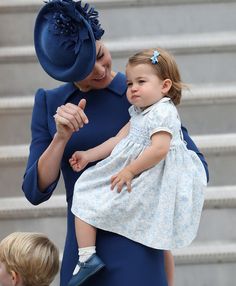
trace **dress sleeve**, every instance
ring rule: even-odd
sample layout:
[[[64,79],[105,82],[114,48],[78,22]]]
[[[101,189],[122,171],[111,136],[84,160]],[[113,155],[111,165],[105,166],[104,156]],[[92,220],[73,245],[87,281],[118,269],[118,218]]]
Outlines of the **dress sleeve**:
[[[41,203],[49,199],[58,182],[60,175],[59,174],[57,179],[43,192],[39,190],[38,185],[38,161],[43,152],[47,149],[52,140],[52,137],[48,129],[47,112],[46,100],[45,96],[46,96],[44,89],[39,89],[35,96],[35,101],[32,116],[31,126],[32,140],[30,146],[30,151],[26,169],[23,180],[22,189],[26,197],[32,204],[36,205]]]
[[[173,135],[174,122],[173,118],[175,114],[175,113],[172,107],[168,104],[160,104],[154,108],[149,112],[148,117],[148,127],[149,137],[151,138],[152,135],[158,132],[163,131],[167,132]]]
[[[187,129],[185,127],[181,126],[182,131],[184,140],[188,149],[194,151],[197,155],[201,161],[204,167],[206,173],[207,181],[208,183],[209,179],[209,176],[208,165],[202,153],[200,153],[200,152],[195,144],[189,135]]]

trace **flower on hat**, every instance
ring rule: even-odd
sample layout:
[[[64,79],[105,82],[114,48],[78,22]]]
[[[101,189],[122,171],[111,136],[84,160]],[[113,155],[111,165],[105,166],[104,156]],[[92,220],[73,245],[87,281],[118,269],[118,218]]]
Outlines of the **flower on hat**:
[[[101,27],[98,18],[98,13],[93,7],[89,8],[89,4],[86,3],[83,8],[81,1],[76,2],[72,0],[49,0],[45,2],[50,5],[52,12],[54,13],[49,13],[44,16],[49,22],[49,30],[60,37],[59,45],[63,45],[67,48],[71,48],[74,49],[75,53],[78,53],[82,44],[85,40],[89,39],[89,35],[88,30],[85,25],[83,18],[86,20],[91,27],[93,31],[95,40],[99,40],[105,32]]]
[[[76,7],[84,17],[89,23],[91,26],[96,40],[100,40],[103,34],[104,34],[104,30],[102,29],[98,19],[98,12],[93,8],[95,7],[89,7],[89,4],[87,3],[86,2],[83,8],[80,1],[79,1],[77,2],[76,3]]]

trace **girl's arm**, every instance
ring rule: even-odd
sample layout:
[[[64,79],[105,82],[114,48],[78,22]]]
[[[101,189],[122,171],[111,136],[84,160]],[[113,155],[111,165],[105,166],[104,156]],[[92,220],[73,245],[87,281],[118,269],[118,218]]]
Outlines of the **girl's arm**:
[[[124,126],[123,126],[121,130],[118,132],[116,136],[110,138],[106,141],[99,145],[86,151],[88,155],[89,161],[90,162],[94,162],[105,158],[108,157],[114,148],[123,138],[127,136],[128,132],[129,132],[130,122],[129,122]]]
[[[97,161],[105,158],[108,157],[116,145],[128,134],[129,130],[130,123],[128,122],[117,134],[116,136],[110,138],[106,141],[99,145],[93,148],[89,149],[85,151],[76,151],[69,160],[69,162],[72,168],[75,172],[79,172],[80,171],[86,167],[88,163]]]
[[[157,164],[163,159],[164,159],[170,148],[171,134],[165,131],[161,131],[152,135],[151,140],[151,146],[148,146],[141,155],[122,170],[111,178],[111,189],[113,190],[116,185],[117,187],[117,191],[120,192],[124,184],[126,184],[129,192],[131,191],[131,180],[136,176],[146,170],[153,167]]]

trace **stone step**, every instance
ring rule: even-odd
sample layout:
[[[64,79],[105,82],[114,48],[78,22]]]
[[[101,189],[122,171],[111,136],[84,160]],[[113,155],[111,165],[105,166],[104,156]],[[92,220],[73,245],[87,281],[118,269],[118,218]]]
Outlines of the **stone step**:
[[[183,91],[184,92],[181,104],[178,109],[184,126],[188,128],[190,134],[219,134],[231,132],[236,133],[235,115],[236,103],[236,81],[235,84],[227,84],[190,86],[190,90]],[[0,134],[4,134],[0,139],[0,145],[9,145],[26,144],[30,142],[30,127],[31,115],[34,99],[32,95],[21,96],[19,95],[0,98]],[[220,113],[225,120],[218,120]]]
[[[0,47],[0,68],[1,66],[0,80],[5,84],[1,84],[0,89],[0,95],[33,94],[37,88],[41,87],[50,88],[54,87],[60,84],[51,78],[46,74],[38,63],[36,58],[35,53],[33,46],[23,46],[21,47]]]
[[[62,250],[64,247],[64,241],[66,233],[66,207],[65,196],[60,195],[54,196],[47,202],[36,207],[30,204],[22,194],[22,197],[10,198],[0,198],[0,240],[9,234],[16,231],[37,232],[41,232],[47,234],[50,239],[56,244],[62,254]],[[51,286],[59,286],[59,273],[55,278]]]
[[[231,226],[236,225],[236,185],[232,186],[226,186],[208,187],[205,193],[205,197],[204,210],[202,214],[200,225],[196,241],[201,242],[215,240],[229,240],[236,241],[236,229]]]
[[[232,185],[236,184],[235,170],[236,150],[236,134],[232,134],[227,134],[221,135],[217,134],[213,135],[196,136],[192,136],[193,140],[205,156],[208,163],[210,175],[210,179],[209,186],[215,186]]]
[[[64,195],[54,195],[51,199],[44,203],[37,206],[30,204],[23,195],[21,191],[21,197],[19,192],[19,197],[5,198],[0,198],[0,213],[1,235],[0,239],[7,235],[9,233],[15,231],[38,231],[46,233],[51,237],[61,249],[63,248],[66,228],[66,200]],[[52,230],[52,225],[56,226]]]
[[[236,107],[236,82],[231,84],[226,83],[220,84],[214,84],[191,86],[190,84],[190,90],[186,90],[183,94],[183,98],[179,107],[178,107],[180,115],[183,125],[187,127],[190,134],[209,134],[232,133],[236,133],[236,117],[235,113]],[[219,120],[219,113],[221,118],[225,118],[223,120]]]
[[[175,286],[187,286],[191,285],[196,286],[204,286],[213,285],[218,286],[235,285],[236,254],[236,245],[235,241],[213,241],[196,244],[192,244],[190,247],[172,252],[174,253],[176,266],[175,271]]]
[[[0,139],[0,145],[9,145],[26,144],[31,141],[31,133],[30,129],[31,117],[32,109],[34,101],[34,97],[30,96],[17,96],[13,97],[0,98],[0,119],[1,123],[0,128],[0,134],[3,134]]]
[[[232,32],[215,32],[217,33],[186,34],[170,35],[147,37],[148,36],[134,38],[134,37],[119,39],[119,42],[113,40],[108,42],[108,46],[112,52],[113,60],[113,64],[116,69],[120,71],[124,71],[127,62],[127,58],[139,50],[156,47],[161,47],[165,48],[174,54],[181,73],[182,78],[185,83],[203,84],[223,82],[235,82],[235,77],[230,75],[231,72],[235,73],[236,65],[236,33]],[[219,64],[221,67],[221,73],[219,70]],[[226,76],[223,75],[225,70]]]
[[[0,180],[1,184],[0,189],[1,197],[7,197],[18,196],[22,194],[21,186],[22,184],[22,180],[25,170],[27,162],[29,145],[9,145],[7,146],[0,146]],[[57,188],[57,193],[65,193],[64,186],[62,179],[60,179]]]
[[[21,196],[13,197],[0,198],[0,224],[1,230],[0,239],[6,235],[11,231],[16,231],[21,229],[23,231],[41,231],[47,233],[61,248],[63,247],[66,224],[66,199],[64,194],[62,195],[54,194],[51,199],[37,206],[30,204],[25,198],[22,192]],[[193,244],[205,243],[204,242],[208,243],[213,240],[225,241],[230,240],[235,241],[236,235],[236,231],[231,227],[235,224],[236,218],[232,214],[236,212],[236,186],[225,186],[221,187],[208,187],[206,190],[205,200],[203,213],[199,230],[199,234]],[[56,226],[52,231],[51,227],[52,224]],[[217,226],[214,222],[214,216],[217,222]],[[34,223],[37,219],[37,224]]]
[[[210,174],[210,180],[209,185],[213,186],[236,185],[235,167],[236,153],[236,134],[220,134],[215,135],[210,135],[192,136],[194,141],[205,156],[209,166]],[[0,146],[0,169],[1,195],[2,197],[17,196],[21,193],[22,178],[24,173],[28,154],[28,145],[10,145],[8,146]],[[58,188],[58,192],[64,193],[63,181],[60,181]]]
[[[142,35],[151,36],[159,36],[165,34],[198,33],[220,31],[233,31],[236,24],[235,14],[236,4],[233,0],[224,1],[214,0],[153,0],[96,0],[88,2],[92,5],[96,7],[100,13],[100,20],[106,32],[106,39],[123,37],[125,32],[125,36],[129,37]],[[9,1],[5,0],[0,0],[0,22],[1,44],[5,46],[15,45],[33,44],[33,29],[36,15],[44,2],[40,0],[13,0]],[[199,21],[199,15],[201,15],[201,21]],[[111,23],[113,24],[111,29]]]
[[[154,37],[125,38],[117,40],[106,41],[107,46],[111,51],[113,58],[113,68],[117,71],[124,71],[128,56],[141,49],[146,48],[160,46],[166,48],[175,54],[183,79],[187,83],[202,83],[200,84],[224,82],[228,83],[235,82],[236,64],[236,32],[216,32],[218,33],[200,34],[190,34]],[[0,87],[0,96],[19,94],[33,94],[38,87],[52,88],[58,84],[45,73],[39,64],[36,58],[33,46],[23,46],[19,47],[0,47],[0,65],[1,67],[0,80],[3,84]]]

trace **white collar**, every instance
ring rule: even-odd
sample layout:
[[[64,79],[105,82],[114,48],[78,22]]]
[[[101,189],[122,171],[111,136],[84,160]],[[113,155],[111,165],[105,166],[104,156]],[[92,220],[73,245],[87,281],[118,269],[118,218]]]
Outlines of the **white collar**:
[[[144,109],[134,106],[134,109],[136,113],[141,114],[143,115],[147,113],[155,107],[153,106],[155,106],[161,103],[166,102],[172,100],[168,97],[163,97],[163,98],[159,100],[159,101]]]

